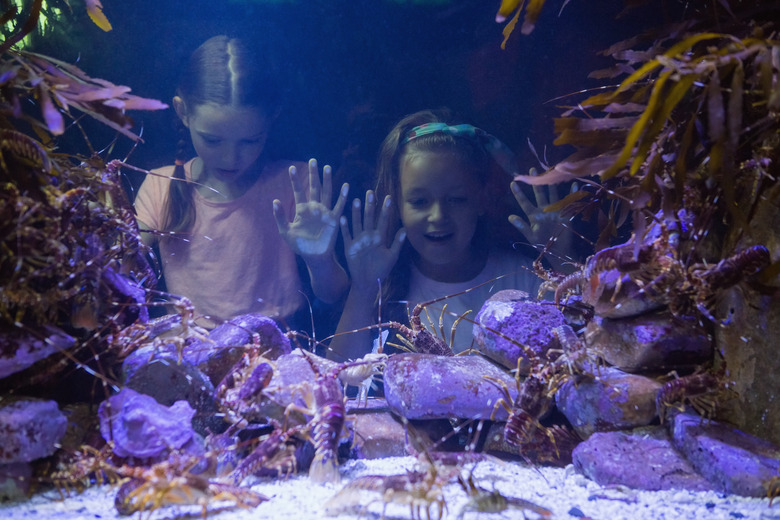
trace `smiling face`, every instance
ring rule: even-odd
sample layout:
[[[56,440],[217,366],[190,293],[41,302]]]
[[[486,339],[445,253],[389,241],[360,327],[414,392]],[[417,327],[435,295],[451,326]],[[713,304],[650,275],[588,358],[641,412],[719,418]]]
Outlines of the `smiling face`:
[[[205,103],[188,110],[183,107],[181,112],[177,109],[183,122],[189,129],[193,145],[203,165],[198,180],[218,189],[222,186],[245,184],[253,180],[253,167],[263,151],[272,122],[261,109],[250,107],[236,107]]]
[[[400,190],[399,213],[409,241],[417,254],[415,264],[424,275],[435,280],[446,282],[466,281],[476,276],[484,263],[482,256],[471,248],[479,217],[483,212],[483,188],[476,175],[471,171],[456,157],[447,153],[425,152],[416,152],[403,157],[400,164]]]

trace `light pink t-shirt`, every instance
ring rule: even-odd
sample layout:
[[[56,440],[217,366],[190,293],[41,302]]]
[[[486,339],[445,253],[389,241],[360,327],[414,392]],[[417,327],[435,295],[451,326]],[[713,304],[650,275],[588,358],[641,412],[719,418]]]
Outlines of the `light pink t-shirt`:
[[[471,310],[466,317],[474,321],[484,302],[498,291],[506,289],[516,289],[528,292],[532,298],[536,297],[537,290],[540,282],[530,269],[530,263],[527,258],[518,253],[492,250],[483,269],[472,281],[453,283],[439,282],[426,277],[412,264],[411,268],[410,287],[407,297],[410,314],[417,304],[445,296],[452,295],[468,290],[468,292],[451,297],[426,307],[433,323],[432,328],[424,310],[421,315],[423,327],[435,330],[437,336],[441,336],[439,329],[439,320],[445,303],[447,312],[443,315],[443,329],[446,341],[450,343],[451,328],[457,317]],[[452,345],[456,353],[464,351],[471,346],[473,325],[470,321],[462,320],[458,325]],[[502,275],[500,279],[492,280]],[[484,285],[478,286],[485,282],[489,282]]]
[[[306,164],[278,161],[265,167],[258,180],[243,196],[229,201],[208,200],[194,192],[195,222],[192,231],[181,238],[165,239],[160,242],[160,254],[168,292],[190,298],[198,315],[206,315],[217,322],[250,312],[259,312],[274,318],[290,316],[304,304],[295,254],[280,236],[273,214],[272,201],[277,198],[284,204],[288,215],[294,215],[295,206],[291,183],[287,172],[288,166],[294,164],[305,171]],[[174,166],[151,170],[158,175],[148,175],[139,190],[135,203],[137,219],[153,229],[161,229]],[[192,159],[184,165],[187,178],[191,178]]]

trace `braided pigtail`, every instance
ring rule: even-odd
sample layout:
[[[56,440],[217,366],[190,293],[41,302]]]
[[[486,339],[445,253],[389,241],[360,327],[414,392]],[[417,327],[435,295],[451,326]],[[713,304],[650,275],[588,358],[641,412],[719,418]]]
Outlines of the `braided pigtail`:
[[[265,57],[256,53],[240,40],[220,34],[207,40],[193,52],[183,70],[176,94],[183,102],[187,110],[192,111],[205,104],[236,107],[255,107],[268,116],[278,113],[281,99],[281,90],[277,84],[271,67]],[[177,145],[176,164],[169,190],[169,198],[163,225],[164,231],[171,233],[187,232],[191,230],[195,220],[194,194],[195,184],[186,180],[184,165],[186,161],[190,138],[188,129],[180,122],[179,127],[180,138]]]
[[[184,164],[186,160],[188,145],[188,136],[187,129],[180,121],[178,124],[180,137],[177,143],[175,166],[169,189],[169,195],[165,218],[163,222],[163,231],[170,233],[185,232],[191,229],[195,219],[195,210],[193,201],[194,193],[194,185],[186,179]]]

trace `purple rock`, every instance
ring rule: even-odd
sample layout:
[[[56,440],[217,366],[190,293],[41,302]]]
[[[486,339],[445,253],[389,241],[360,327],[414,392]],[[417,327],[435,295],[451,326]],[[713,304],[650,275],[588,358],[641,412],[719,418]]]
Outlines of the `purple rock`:
[[[743,432],[725,424],[714,421],[706,421],[696,415],[681,412],[674,417],[672,434],[674,445],[690,462],[692,466],[718,490],[727,493],[756,497],[766,497],[765,483],[780,473],[780,447],[770,442]]]
[[[643,376],[626,373],[611,367],[594,370],[599,379],[584,377],[570,380],[563,384],[556,394],[556,404],[582,438],[586,439],[596,431],[607,431],[632,428],[648,425],[656,416],[655,398],[661,386],[657,381]]]
[[[273,319],[258,313],[252,313],[239,316],[214,328],[209,334],[209,341],[198,341],[186,346],[184,350],[184,358],[208,376],[213,383],[217,384],[239,360],[246,351],[246,346],[253,343],[253,334],[257,334],[259,342],[256,347],[269,359],[275,359],[284,354],[289,354],[291,350],[290,342],[286,335],[281,331]]]
[[[0,379],[21,371],[29,367],[39,360],[44,359],[53,354],[69,349],[75,345],[75,339],[58,328],[47,325],[34,334],[23,329],[14,327],[9,330],[0,331]]]
[[[509,369],[518,368],[518,358],[523,358],[520,367],[520,374],[527,374],[529,370],[528,356],[520,345],[526,346],[535,356],[545,359],[548,350],[561,348],[559,344],[551,332],[553,328],[565,324],[564,314],[550,302],[537,302],[515,298],[520,291],[500,291],[486,301],[477,316],[473,330],[476,346],[485,355]]]
[[[118,304],[120,311],[118,316],[119,320],[123,325],[128,326],[137,321],[144,323],[148,321],[149,317],[147,306],[145,305],[146,299],[146,290],[131,280],[114,271],[114,270],[107,266],[103,271],[101,280],[108,287],[111,292],[111,300]]]
[[[98,411],[101,435],[108,442],[113,441],[115,454],[120,457],[154,458],[176,449],[180,449],[193,438],[194,432],[191,421],[195,411],[186,401],[178,401],[169,407],[161,405],[154,398],[126,388],[100,404]]]
[[[384,372],[385,397],[391,410],[397,414],[410,419],[461,418],[490,419],[495,405],[504,395],[497,385],[483,376],[489,376],[503,382],[513,399],[517,394],[516,382],[508,373],[480,356],[460,356],[456,357],[409,353],[391,355],[388,359]],[[495,420],[506,420],[508,415],[502,406],[497,406]]]
[[[665,303],[656,301],[649,297],[634,280],[634,274],[621,272],[616,269],[609,269],[593,275],[583,285],[582,301],[593,308],[595,315],[611,318],[622,318],[642,314],[662,307]]]
[[[712,357],[712,341],[704,327],[693,320],[683,320],[674,318],[669,311],[651,313],[629,318],[611,319],[596,317],[587,325],[585,336],[588,346],[600,355],[610,364],[628,372],[635,372],[650,369],[678,369],[699,364]]]
[[[597,432],[576,447],[573,452],[573,463],[579,471],[602,486],[622,485],[637,489],[652,491],[674,489],[685,489],[693,491],[705,491],[713,489],[710,483],[696,472],[689,462],[674,449],[668,435],[663,427],[642,428],[631,432]]]
[[[581,274],[580,285],[582,292],[582,302],[592,307],[596,315],[611,318],[619,318],[638,315],[662,307],[666,302],[652,298],[636,281],[637,276],[636,272],[644,258],[648,255],[652,247],[649,235],[637,251],[633,238],[625,243],[600,250],[586,260],[586,265]]]
[[[65,434],[67,427],[67,419],[60,411],[56,402],[52,401],[24,398],[20,398],[0,406],[0,458],[0,464],[6,464],[20,462],[28,462],[52,455]]]

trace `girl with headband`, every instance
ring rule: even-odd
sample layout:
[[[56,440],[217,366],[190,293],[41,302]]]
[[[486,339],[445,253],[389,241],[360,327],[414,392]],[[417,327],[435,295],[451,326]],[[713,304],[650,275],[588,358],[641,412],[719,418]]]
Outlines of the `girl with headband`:
[[[487,228],[487,212],[496,201],[489,192],[489,175],[495,163],[511,175],[517,174],[512,153],[498,139],[478,128],[453,121],[447,112],[422,111],[405,117],[391,131],[382,144],[378,160],[378,189],[366,193],[364,210],[357,198],[352,204],[352,233],[342,216],[341,225],[351,284],[337,333],[363,328],[376,321],[379,307],[382,321],[406,321],[405,311],[422,302],[472,289],[445,301],[444,330],[447,334],[456,318],[470,310],[472,319],[492,293],[504,289],[521,289],[534,295],[539,282],[529,269],[532,259],[511,250],[503,250],[491,242],[491,230]],[[365,330],[356,333],[337,335],[330,344],[333,359],[354,359],[366,354],[371,343],[372,331]],[[455,353],[468,349],[472,342],[471,324],[462,321],[452,342]],[[534,207],[517,190],[513,190],[524,209]],[[403,313],[392,314],[392,302],[404,302]],[[518,222],[518,217],[512,216],[509,221]],[[440,310],[432,312],[437,320]],[[534,213],[528,215],[533,224]]]

